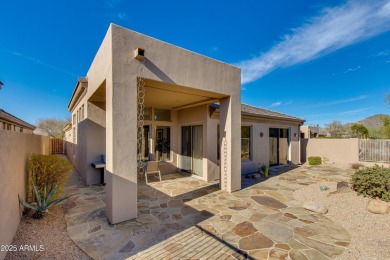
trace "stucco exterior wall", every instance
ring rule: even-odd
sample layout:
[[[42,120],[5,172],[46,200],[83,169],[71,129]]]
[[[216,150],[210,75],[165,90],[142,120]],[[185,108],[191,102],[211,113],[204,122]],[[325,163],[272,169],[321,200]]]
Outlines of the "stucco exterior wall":
[[[302,150],[306,148],[306,162],[308,157],[313,156],[319,156],[323,159],[325,158],[332,162],[344,164],[354,163],[359,161],[359,146],[357,138],[352,138],[350,139],[303,139],[302,144]]]
[[[96,169],[91,166],[92,162],[101,162],[101,155],[105,153],[105,128],[88,119],[85,119],[79,123],[78,130],[77,153],[78,163],[78,171],[83,179],[87,185],[98,184],[100,183],[100,169]]]
[[[223,63],[194,53],[172,45],[112,24],[111,28],[113,36],[112,42],[113,52],[113,80],[115,84],[112,95],[111,105],[115,107],[113,113],[107,111],[111,118],[113,125],[119,125],[128,121],[126,120],[136,120],[136,79],[138,75],[150,79],[189,87],[202,90],[211,91],[228,95],[232,95],[240,101],[240,70],[236,68]],[[138,60],[134,59],[133,53],[136,48],[141,48],[145,49],[145,61],[142,65]],[[122,142],[134,143],[136,138],[136,133],[120,132]],[[118,161],[118,170],[112,169],[119,174],[129,175],[128,167],[119,167],[120,156],[114,155],[113,162]],[[123,96],[132,97],[129,102],[124,102]],[[132,151],[131,157],[136,161],[136,151]],[[128,176],[132,181],[136,181],[136,178]],[[119,131],[119,126],[112,131]],[[127,160],[129,164],[132,160]]]
[[[87,118],[92,121],[99,125],[100,125],[105,128],[106,126],[106,114],[104,110],[98,107],[92,103],[91,102],[87,102]]]
[[[26,163],[31,154],[35,153],[40,154],[49,154],[50,137],[25,134],[11,131],[0,131],[0,195],[0,208],[3,209],[0,218],[0,245],[10,245],[15,234],[20,221],[21,214],[23,209],[19,204],[18,195],[19,194],[21,198],[25,198],[25,191],[27,176]],[[0,251],[0,259],[4,259],[6,252]]]
[[[242,161],[242,165],[241,170],[242,174],[252,173],[258,171],[259,166],[263,164],[269,165],[269,149],[269,128],[285,128],[289,129],[290,133],[290,141],[288,149],[285,153],[288,153],[288,160],[293,164],[301,164],[300,155],[300,151],[299,126],[295,125],[283,124],[259,123],[255,122],[242,121],[242,125],[251,126],[251,160]],[[263,137],[260,137],[260,133],[263,133]]]
[[[221,145],[221,138],[218,140],[217,130],[220,123],[219,120],[217,120],[210,118],[207,114],[206,117],[207,117],[206,128],[207,133],[206,146],[206,152],[205,157],[204,157],[207,162],[207,170],[208,172],[207,181],[211,181],[215,180],[220,179],[220,159],[218,159],[218,141]],[[208,113],[208,109],[207,112],[205,112]],[[219,146],[222,147],[222,145]]]
[[[137,166],[136,162],[137,154],[136,149],[127,149],[131,147],[136,147],[137,137],[134,125],[137,120],[136,104],[137,90],[137,76],[149,79],[206,91],[214,92],[230,96],[230,102],[225,103],[221,106],[226,106],[226,115],[230,117],[226,126],[229,137],[229,156],[236,158],[239,153],[234,147],[239,147],[239,140],[230,139],[238,133],[233,123],[235,119],[240,124],[240,117],[235,115],[240,112],[240,69],[208,58],[169,44],[115,25],[111,25],[110,30],[112,34],[112,83],[106,82],[107,90],[106,94],[107,106],[106,122],[107,128],[106,134],[107,146],[107,199],[113,203],[107,207],[107,216],[116,223],[128,219],[131,211],[131,217],[136,217],[136,200],[129,202],[126,197],[136,198],[137,186]],[[145,62],[141,63],[133,57],[135,48],[145,48]],[[240,162],[235,159],[230,160],[229,174],[239,174]],[[240,186],[240,179],[236,178],[232,183],[229,179],[229,191],[237,188],[232,188],[232,184]],[[115,208],[123,208],[113,215]],[[123,186],[128,186],[123,191],[119,192]],[[123,206],[124,204],[128,208],[127,213]],[[120,179],[121,183],[117,183]]]
[[[66,141],[65,144],[66,149],[65,147],[66,154],[68,158],[76,169],[77,171],[77,157],[76,159],[77,144],[74,143],[70,141]]]
[[[229,176],[228,187],[223,187],[230,191],[240,189],[241,183],[239,171],[241,163],[238,159],[240,145],[239,140],[232,137],[239,134],[240,119],[240,69],[138,33],[112,24],[109,29],[103,41],[87,74],[88,82],[88,89],[83,99],[78,106],[85,104],[101,85],[105,83],[105,134],[106,138],[105,149],[106,159],[107,205],[106,210],[107,216],[112,223],[117,223],[137,216],[136,204],[137,200],[137,133],[136,129],[137,117],[137,81],[138,77],[192,89],[218,93],[218,98],[224,97],[221,101],[221,114],[224,120],[221,124],[221,131],[227,134],[223,137],[228,140],[227,155],[226,159],[229,163],[227,175]],[[179,132],[177,125],[172,127],[171,137],[171,148],[173,152],[173,161],[165,166],[177,166]],[[137,47],[145,49],[145,60],[143,64],[134,58],[134,51]],[[99,120],[92,119],[92,114],[90,119],[101,126]],[[208,166],[206,162],[203,169],[207,172]],[[91,113],[94,109],[88,109],[87,117]],[[205,118],[204,132],[206,130],[207,118]],[[86,150],[82,147],[77,147],[76,150]],[[75,159],[77,165],[83,163]],[[83,135],[84,130],[78,134]],[[82,128],[80,124],[76,127]]]

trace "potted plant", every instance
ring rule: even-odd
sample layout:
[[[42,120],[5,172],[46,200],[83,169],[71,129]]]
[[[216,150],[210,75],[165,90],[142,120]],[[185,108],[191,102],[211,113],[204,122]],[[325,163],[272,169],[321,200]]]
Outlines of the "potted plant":
[[[262,167],[263,176],[264,178],[268,178],[269,176],[269,166],[268,166],[263,163],[261,169]]]
[[[169,150],[170,152],[170,148],[169,141],[165,138],[161,138],[156,141],[157,146],[158,158],[162,157],[162,161],[166,161],[168,156]]]

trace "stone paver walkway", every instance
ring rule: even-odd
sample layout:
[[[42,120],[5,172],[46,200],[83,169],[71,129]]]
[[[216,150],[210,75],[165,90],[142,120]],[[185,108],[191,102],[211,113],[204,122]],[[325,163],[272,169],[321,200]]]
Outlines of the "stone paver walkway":
[[[343,227],[321,215],[303,209],[301,203],[293,199],[293,191],[307,185],[312,184],[320,180],[337,181],[349,180],[352,171],[339,169],[328,166],[309,167],[304,166],[296,168],[284,167],[273,171],[270,178],[264,181],[243,178],[243,189],[232,194],[219,190],[216,184],[206,183],[188,175],[174,174],[163,176],[163,182],[154,182],[147,186],[142,180],[138,187],[138,218],[115,225],[109,224],[105,216],[105,195],[104,188],[99,186],[83,186],[80,182],[67,187],[65,193],[80,193],[72,198],[64,206],[69,236],[81,249],[94,259],[272,259],[330,259],[342,253],[350,242],[350,235]]]

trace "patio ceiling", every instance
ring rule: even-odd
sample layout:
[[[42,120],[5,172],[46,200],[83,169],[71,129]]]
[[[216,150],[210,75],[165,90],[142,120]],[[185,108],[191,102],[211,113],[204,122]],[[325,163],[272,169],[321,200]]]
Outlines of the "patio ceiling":
[[[178,110],[200,105],[215,103],[220,101],[218,100],[227,96],[217,93],[201,90],[199,90],[187,87],[161,82],[150,80],[145,80],[146,85],[145,92],[145,107],[154,107],[167,109]]]
[[[201,105],[206,104],[218,103],[220,99],[226,97],[226,95],[202,90],[195,89],[188,87],[146,79],[145,82],[145,107],[153,107],[167,109],[178,110]],[[91,96],[88,101],[94,104],[104,110],[106,109],[106,85],[104,81]]]
[[[106,110],[106,82],[104,81],[96,90],[91,96],[88,100],[90,102],[94,104],[100,108],[104,110]]]

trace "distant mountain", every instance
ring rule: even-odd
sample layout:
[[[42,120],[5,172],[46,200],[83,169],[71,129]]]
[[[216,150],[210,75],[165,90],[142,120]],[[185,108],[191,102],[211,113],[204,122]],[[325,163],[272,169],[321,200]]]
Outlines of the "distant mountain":
[[[343,124],[341,128],[337,131],[341,132],[340,136],[347,137],[351,135],[351,127],[355,124],[360,124],[366,126],[369,131],[369,137],[371,138],[382,139],[388,138],[387,134],[385,132],[383,118],[388,118],[390,121],[390,115],[382,114],[377,114],[356,122]],[[321,128],[319,134],[321,136],[329,136],[330,134],[330,129],[326,128]]]
[[[386,117],[390,119],[390,116],[385,114],[378,114],[366,118],[357,122],[357,123],[365,126],[371,128],[377,128],[384,126],[383,118]]]

